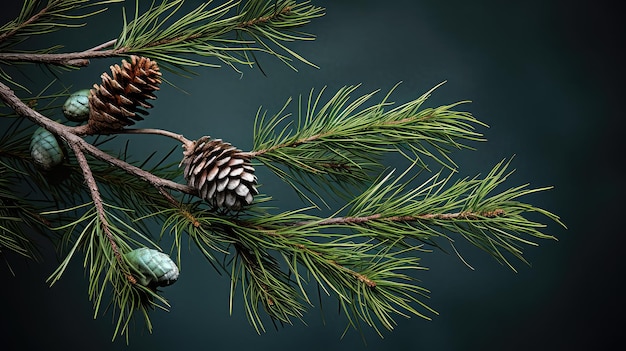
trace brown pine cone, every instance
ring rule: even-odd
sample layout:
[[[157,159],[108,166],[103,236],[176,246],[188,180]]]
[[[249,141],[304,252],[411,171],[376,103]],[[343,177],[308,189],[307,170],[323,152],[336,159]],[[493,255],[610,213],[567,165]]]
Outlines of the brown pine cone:
[[[106,73],[101,74],[102,85],[95,84],[89,95],[90,114],[88,123],[92,133],[99,133],[104,134],[108,131],[117,130],[133,124],[137,121],[144,119],[137,113],[148,114],[144,109],[151,108],[151,104],[145,101],[157,99],[153,92],[159,89],[161,81],[161,73],[156,62],[147,58],[133,55],[130,63],[123,59],[121,68],[118,64],[110,67],[113,78]]]
[[[249,156],[230,144],[218,139],[211,140],[207,135],[198,140],[185,150],[181,164],[185,164],[184,176],[190,186],[195,188],[199,191],[199,195],[210,204],[216,207],[237,210],[252,203],[254,195],[259,194],[256,188],[257,178],[254,174],[254,169],[251,165]]]

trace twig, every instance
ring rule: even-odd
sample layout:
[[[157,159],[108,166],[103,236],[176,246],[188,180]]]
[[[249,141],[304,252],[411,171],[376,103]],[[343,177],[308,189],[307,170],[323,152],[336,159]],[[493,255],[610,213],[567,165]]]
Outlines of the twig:
[[[308,137],[272,146],[268,148],[248,152],[247,155],[252,158],[257,157],[266,153],[270,152],[286,147],[296,147],[303,144],[316,141],[325,137],[335,135],[334,131],[327,131],[327,132],[315,134]],[[421,117],[415,118],[415,116],[408,117],[401,120],[385,121],[376,123],[375,126],[378,127],[394,126],[400,124],[412,122],[421,122],[433,117],[431,114]]]
[[[317,222],[315,222],[319,225],[346,224],[356,223],[355,224],[376,220],[409,222],[423,220],[476,220],[482,218],[493,218],[500,217],[505,215],[505,210],[500,209],[483,212],[475,212],[467,211],[451,213],[433,214],[425,214],[410,216],[396,216],[384,217],[380,214],[375,214],[367,216],[357,217],[338,217],[330,218]],[[304,221],[293,223],[293,225],[305,225],[313,223]]]
[[[0,34],[0,42],[2,42],[14,35],[21,29],[27,25],[35,22],[48,11],[49,6],[45,6],[36,14],[27,20],[23,22],[13,30]]]
[[[114,57],[126,54],[131,53],[132,48],[126,47],[122,47],[106,50],[101,49],[116,45],[116,40],[111,40],[94,47],[80,52],[49,54],[25,53],[16,53],[0,52],[0,61],[11,61],[37,63],[68,66],[79,67],[83,67],[89,65],[89,59]],[[272,15],[253,19],[240,23],[232,28],[242,30],[258,24],[267,22],[291,11],[291,7],[287,6]],[[147,44],[143,48],[148,48],[177,42],[194,40],[201,37],[201,33],[188,36],[169,38]],[[35,21],[48,9],[44,9],[24,23],[30,23]],[[19,29],[0,35],[0,42],[16,33]]]
[[[111,40],[106,42],[98,45],[90,49],[86,50],[88,52],[92,52],[99,51],[105,48],[110,47],[115,45],[117,41],[117,39],[113,39]]]
[[[77,67],[83,67],[88,65],[90,60],[86,59],[71,59],[67,61],[67,65]],[[117,39],[114,39],[96,46],[92,48],[85,51],[86,52],[96,52],[101,50],[107,47],[112,46],[116,43]]]
[[[238,28],[242,28],[251,27],[251,26],[270,21],[284,14],[288,13],[292,10],[292,6],[286,6],[280,11],[278,11],[271,15],[252,19],[247,21],[243,22],[236,27]]]
[[[121,266],[122,262],[121,254],[112,234],[109,227],[100,193],[96,182],[86,158],[80,146],[74,143],[68,143],[75,155],[78,163],[82,171],[84,179],[88,188],[100,221],[101,227],[111,246],[117,261]]]
[[[193,142],[184,137],[182,134],[175,133],[170,131],[160,129],[146,128],[142,128],[140,129],[122,129],[114,133],[119,134],[149,134],[165,136],[176,140],[182,143],[186,147],[192,146]]]
[[[342,271],[343,271],[351,275],[358,280],[366,285],[370,288],[375,288],[377,285],[377,283],[369,278],[365,275],[355,271],[347,267],[340,264],[334,260],[325,258],[323,254],[319,252],[312,250],[301,244],[297,244],[295,247],[313,254],[317,256],[322,257],[326,262]]]
[[[245,265],[248,271],[251,275],[255,275],[256,271],[258,271],[260,266],[254,261],[258,258],[239,242],[235,242],[234,246],[238,254],[244,259]],[[269,306],[274,306],[274,300],[271,295],[271,291],[269,287],[265,283],[259,282],[259,284],[265,296],[266,301]],[[237,235],[233,231],[229,230],[230,233],[233,237]]]
[[[375,288],[377,284],[376,282],[365,275],[361,273],[355,271],[339,263],[335,260],[327,258],[323,253],[313,250],[303,244],[288,243],[288,245],[294,248],[310,253],[319,257],[323,259],[327,263],[342,271],[347,273],[351,275],[358,280],[366,285],[370,288]],[[271,230],[269,231],[262,228],[255,228],[261,230],[267,234],[271,236],[275,236],[277,237],[282,236],[275,231]],[[314,222],[298,222],[291,225],[308,225]],[[236,234],[232,233],[231,235],[236,239]],[[238,225],[246,225],[242,222],[239,222]]]
[[[119,49],[114,49],[99,51],[88,51],[68,53],[48,54],[22,53],[0,53],[0,60],[7,61],[11,61],[37,63],[59,65],[63,65],[76,66],[80,67],[85,66],[89,63],[88,59],[95,58],[105,58],[119,56],[129,51],[125,48],[117,48]]]

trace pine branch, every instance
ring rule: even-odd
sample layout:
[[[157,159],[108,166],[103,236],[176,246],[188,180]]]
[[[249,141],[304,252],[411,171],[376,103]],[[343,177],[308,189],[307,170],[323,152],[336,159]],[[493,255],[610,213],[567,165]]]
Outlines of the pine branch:
[[[108,222],[105,215],[103,204],[98,187],[91,171],[91,169],[83,152],[77,144],[69,143],[76,157],[83,174],[87,187],[89,191],[100,222],[102,227],[102,232],[109,242],[114,255],[118,263],[122,264],[122,259],[121,254],[110,230]],[[130,275],[129,279],[133,277]]]
[[[25,39],[34,35],[39,35],[59,30],[59,29],[81,27],[85,23],[73,23],[77,20],[82,20],[100,13],[106,11],[106,7],[82,14],[69,14],[71,13],[91,7],[99,7],[104,5],[124,1],[122,0],[109,0],[92,3],[88,0],[56,0],[48,1],[45,6],[40,7],[40,1],[32,0],[25,0],[20,13],[17,18],[3,25],[0,29],[0,47],[5,49],[18,43]]]
[[[283,309],[290,304],[284,302],[280,315],[275,315],[268,301],[274,301],[273,288],[266,282],[273,281],[298,287],[297,295],[286,287],[276,288],[291,298],[291,302],[304,301],[311,303],[306,287],[312,280],[323,288],[325,292],[338,298],[352,326],[358,328],[359,321],[378,329],[377,324],[391,330],[395,324],[393,316],[417,315],[429,319],[428,313],[436,313],[422,302],[428,291],[416,285],[413,277],[401,271],[423,269],[415,252],[428,252],[420,245],[415,245],[412,240],[438,247],[437,238],[452,243],[452,235],[459,235],[515,270],[504,254],[508,253],[524,261],[520,244],[535,246],[534,242],[522,236],[527,235],[539,239],[555,239],[539,231],[546,225],[526,219],[529,214],[538,213],[562,225],[556,216],[547,211],[518,201],[519,198],[548,188],[531,189],[521,186],[495,193],[496,187],[506,181],[508,162],[502,161],[483,178],[462,179],[450,185],[450,177],[440,180],[438,174],[416,188],[407,189],[409,183],[403,177],[410,173],[411,167],[402,175],[391,181],[391,174],[376,182],[348,205],[347,216],[324,218],[307,215],[299,211],[258,215],[234,222],[224,217],[207,218],[200,212],[187,212],[174,227],[185,225],[185,229],[175,230],[178,236],[186,230],[194,237],[205,236],[207,242],[232,240],[239,256],[244,258],[233,265],[231,273],[242,285],[247,316],[257,331],[265,330],[256,304],[261,305],[271,318],[290,323],[286,316],[301,317],[300,307],[294,308],[288,313]],[[276,251],[288,268],[293,280],[287,283],[273,258]],[[416,309],[415,304],[422,307],[423,311]],[[362,302],[354,305],[355,298]],[[257,261],[265,257],[270,261]],[[233,282],[232,294],[237,283]]]
[[[506,164],[498,164],[484,179],[463,179],[447,187],[450,177],[440,180],[437,174],[420,186],[412,190],[405,189],[410,182],[403,178],[412,168],[391,182],[391,175],[381,178],[348,204],[348,215],[323,218],[303,215],[298,211],[272,215],[251,209],[245,211],[252,217],[239,219],[228,213],[198,212],[169,198],[153,216],[163,218],[164,230],[169,226],[180,259],[181,235],[187,234],[211,262],[216,262],[214,252],[229,253],[228,246],[235,248],[236,259],[230,263],[232,280],[231,297],[239,286],[244,298],[246,315],[258,332],[264,330],[259,305],[273,319],[286,323],[292,318],[300,319],[305,309],[304,303],[311,304],[306,287],[311,280],[329,294],[337,297],[351,325],[358,329],[361,322],[376,329],[393,329],[395,315],[405,316],[414,315],[429,318],[428,314],[435,312],[422,301],[428,290],[416,285],[413,277],[403,272],[424,269],[412,253],[424,250],[408,241],[412,240],[437,246],[436,239],[451,240],[450,233],[457,233],[513,268],[504,256],[505,251],[523,260],[518,243],[534,245],[518,234],[527,234],[539,238],[553,238],[538,231],[543,225],[526,220],[522,213],[538,212],[558,222],[559,218],[546,211],[513,200],[518,197],[546,189],[513,188],[500,194],[490,195],[494,188],[506,179]],[[335,117],[317,124],[310,119],[302,123],[301,134],[291,139],[289,135],[271,139],[277,147],[253,155],[257,158],[288,147],[295,150],[323,139],[334,140],[351,117],[367,116],[375,111],[379,122],[356,123],[357,135],[369,133],[368,124],[384,128],[391,126],[388,135],[401,135],[395,125],[403,125],[407,117],[394,116],[388,119],[381,106],[388,106],[386,99],[374,107],[352,114],[362,103],[326,105],[318,115]],[[121,252],[128,252],[120,231],[111,226],[108,213],[102,205],[68,226],[72,234],[81,223],[88,223],[64,262],[50,279],[58,279],[80,243],[91,242],[94,234],[102,236],[99,246],[87,245],[87,253],[100,250],[118,263],[97,259],[91,263],[93,271],[102,273],[114,288],[123,290],[132,285],[132,279],[123,286],[115,277],[125,271]],[[17,99],[11,91],[0,85],[0,96],[17,113],[45,126],[62,136],[72,148],[91,192],[94,203],[100,203],[99,195],[84,152],[150,182],[160,191],[164,189],[163,181],[143,176],[144,172],[150,173],[101,151],[79,137],[81,128],[63,126],[48,119]],[[161,135],[172,138],[186,145],[192,143],[179,134],[153,129],[119,130],[121,132]],[[90,294],[97,297],[98,306],[105,287],[95,279]],[[125,312],[115,331],[125,331],[132,312]],[[138,300],[124,300],[115,302],[120,306],[144,306]],[[421,102],[408,107],[404,105],[391,111],[417,111]],[[430,111],[417,122],[429,121],[434,114]],[[277,253],[289,271],[284,272],[276,258]],[[119,243],[125,246],[122,250],[115,248]],[[422,167],[416,158],[413,166]]]
[[[289,184],[302,196],[313,202],[301,188],[323,200],[316,188],[328,189],[327,195],[351,196],[345,185],[360,186],[383,168],[381,161],[383,155],[390,153],[400,153],[423,168],[428,170],[427,159],[429,158],[450,169],[455,169],[457,164],[447,155],[454,149],[472,148],[465,142],[472,141],[483,141],[482,135],[474,131],[474,125],[484,125],[468,113],[454,110],[460,103],[434,108],[420,108],[436,87],[415,100],[392,108],[393,103],[388,100],[393,89],[378,103],[366,105],[376,92],[370,93],[351,100],[351,95],[359,86],[350,86],[341,89],[322,106],[321,101],[323,90],[316,96],[311,92],[306,101],[299,99],[296,126],[286,121],[289,116],[285,111],[291,100],[287,102],[279,112],[271,117],[258,113],[255,123],[255,137],[253,150],[250,155],[268,167]]]
[[[133,21],[127,22],[116,44],[116,48],[126,50],[130,53],[154,57],[164,63],[169,63],[176,66],[218,66],[215,64],[188,57],[190,55],[205,57],[213,57],[235,69],[235,64],[249,65],[253,63],[247,58],[247,52],[259,51],[271,54],[292,67],[288,62],[289,58],[277,52],[264,42],[263,38],[268,39],[290,55],[305,63],[311,63],[279,43],[282,40],[310,40],[307,36],[292,37],[287,34],[291,31],[322,15],[322,9],[305,3],[298,4],[294,1],[278,1],[271,4],[266,1],[252,0],[245,3],[235,16],[227,17],[231,10],[240,5],[241,1],[229,1],[208,10],[208,3],[201,5],[167,26],[160,18],[165,15],[167,19],[173,17],[182,6],[182,0],[165,1],[157,6],[152,6],[141,15],[135,17]],[[237,32],[244,32],[252,36],[253,40],[247,40],[238,34],[234,37],[229,36]],[[263,31],[262,36],[256,33]]]
[[[402,272],[425,269],[419,265],[419,259],[411,254],[422,249],[415,247],[398,250],[398,246],[388,242],[377,243],[370,240],[364,240],[358,235],[351,235],[343,230],[335,231],[329,226],[318,226],[319,220],[314,220],[294,227],[292,220],[309,217],[296,212],[288,212],[275,215],[268,215],[237,222],[236,229],[237,235],[233,239],[253,253],[255,257],[273,257],[272,251],[277,251],[293,278],[289,284],[298,288],[298,293],[292,297],[293,302],[303,300],[310,305],[311,301],[307,287],[311,281],[322,288],[329,295],[333,295],[337,298],[346,314],[349,324],[358,329],[361,321],[378,330],[378,323],[387,329],[392,329],[394,324],[392,315],[408,316],[408,314],[429,318],[425,313],[435,313],[420,300],[426,296],[427,291],[411,283],[415,279]],[[266,304],[262,299],[254,301],[246,301],[246,311],[253,312],[249,317],[257,330],[263,330],[261,318],[255,304]],[[272,281],[282,274],[268,269],[260,269],[264,281]],[[265,305],[265,309],[270,317],[285,321],[275,316],[269,305]],[[298,316],[300,312],[295,308],[288,314]],[[254,277],[237,275],[238,279],[254,279]],[[418,311],[413,304],[421,306],[425,312]],[[254,272],[256,267],[252,265],[248,270]],[[271,284],[266,290],[273,291]],[[285,287],[279,291],[287,291]]]
[[[53,121],[42,115],[25,104],[18,98],[10,88],[0,82],[0,98],[19,115],[27,118],[35,123],[44,127],[65,140],[66,143],[74,146],[100,160],[119,168],[132,175],[139,177],[143,179],[158,189],[166,188],[189,194],[196,194],[197,190],[191,187],[173,182],[173,181],[154,176],[154,175],[135,166],[129,164],[102,151],[96,147],[88,143],[78,135],[83,128],[75,127],[69,127]]]
[[[450,185],[450,177],[439,179],[440,172],[420,186],[409,191],[405,189],[410,183],[403,179],[410,169],[391,182],[389,175],[373,185],[350,204],[347,217],[330,219],[329,224],[356,225],[363,233],[379,240],[405,240],[402,238],[412,238],[421,242],[428,242],[440,237],[453,241],[449,235],[459,235],[515,270],[504,254],[508,253],[523,261],[521,244],[536,246],[532,239],[525,239],[524,235],[539,239],[556,239],[539,231],[546,225],[529,220],[526,216],[532,213],[537,213],[561,225],[559,218],[548,211],[517,201],[521,197],[551,188],[528,189],[526,184],[494,194],[494,190],[508,178],[507,168],[510,162],[501,161],[482,179],[476,178],[459,180]]]
[[[107,291],[111,290],[111,303],[115,307],[113,314],[117,314],[115,326],[114,339],[118,335],[125,335],[128,340],[130,323],[138,310],[144,318],[146,325],[151,332],[151,323],[149,317],[149,309],[155,308],[166,309],[170,306],[165,299],[149,288],[138,284],[130,269],[131,264],[125,254],[131,251],[131,245],[142,247],[146,245],[156,245],[147,237],[139,232],[127,223],[128,219],[119,216],[116,211],[122,214],[133,211],[112,206],[103,202],[99,209],[90,202],[72,208],[62,209],[41,213],[46,216],[57,216],[61,214],[73,212],[86,208],[84,212],[72,221],[54,229],[58,231],[66,231],[63,241],[70,249],[65,258],[47,280],[51,285],[60,279],[76,252],[80,250],[84,251],[84,266],[89,273],[89,286],[88,293],[94,305],[94,317],[99,316]],[[134,235],[137,239],[130,237]]]
[[[139,1],[136,2],[135,19],[124,23],[124,27],[117,40],[106,42],[84,51],[71,53],[37,53],[4,52],[0,53],[0,62],[27,62],[76,67],[89,65],[89,59],[113,57],[135,54],[156,58],[162,63],[168,63],[174,66],[197,66],[220,67],[216,63],[191,58],[196,55],[205,58],[214,58],[236,69],[235,64],[251,65],[252,61],[247,58],[247,51],[257,51],[271,54],[292,67],[289,57],[280,54],[262,40],[265,36],[290,55],[307,64],[312,64],[280,43],[281,41],[310,40],[311,36],[302,35],[297,37],[286,34],[322,15],[322,9],[305,3],[296,3],[292,1],[281,1],[270,7],[266,1],[248,1],[240,13],[227,17],[233,9],[239,5],[241,1],[229,1],[213,8],[208,8],[208,2],[181,16],[171,24],[166,24],[167,19],[174,18],[182,8],[184,0],[164,0],[158,5],[152,5],[139,15]],[[236,39],[237,32],[245,32],[252,36],[255,40]],[[26,21],[33,24],[38,23],[43,16],[34,15]],[[58,12],[69,11],[71,8],[59,8]],[[82,2],[86,0],[63,0],[67,2]],[[31,35],[41,34],[38,32],[27,32]],[[14,34],[8,31],[6,37]],[[44,7],[42,14],[48,13]]]
[[[484,139],[474,128],[485,125],[466,112],[456,110],[463,102],[432,108],[422,106],[436,87],[414,100],[397,106],[389,100],[393,89],[378,102],[370,103],[376,92],[351,98],[359,86],[344,87],[323,103],[322,92],[298,98],[297,118],[290,122],[288,109],[291,99],[274,115],[259,111],[255,123],[253,151],[245,152],[220,139],[203,138],[191,141],[176,132],[150,128],[129,129],[144,115],[162,79],[156,61],[132,55],[130,61],[114,67],[88,95],[88,123],[74,128],[46,118],[47,106],[36,111],[37,99],[22,100],[6,85],[0,81],[0,101],[13,112],[2,116],[16,119],[0,139],[0,248],[30,256],[33,250],[21,227],[44,227],[62,235],[59,241],[67,254],[48,280],[52,284],[60,279],[77,251],[84,252],[84,266],[89,275],[89,295],[98,316],[109,292],[115,316],[115,335],[128,335],[130,322],[139,311],[150,331],[149,309],[169,306],[127,255],[135,248],[157,247],[152,238],[138,230],[149,218],[163,225],[159,238],[169,234],[180,266],[183,241],[190,240],[215,268],[231,277],[231,314],[237,295],[241,295],[246,316],[257,332],[265,331],[263,311],[272,321],[287,324],[300,319],[313,304],[310,288],[316,288],[337,299],[349,326],[359,329],[363,324],[373,328],[382,336],[382,329],[394,329],[396,318],[418,316],[429,320],[436,312],[425,303],[430,292],[416,280],[423,268],[419,257],[461,237],[514,270],[511,255],[524,262],[523,249],[541,239],[555,239],[545,232],[546,224],[530,219],[537,217],[563,225],[555,214],[521,201],[522,197],[549,189],[520,186],[499,190],[509,175],[509,161],[502,161],[484,176],[451,181],[457,169],[449,153]],[[212,8],[206,3],[185,12],[182,0],[161,0],[141,12],[137,1],[133,20],[128,21],[124,11],[124,27],[118,38],[81,52],[60,54],[47,50],[0,53],[0,62],[31,62],[68,66],[87,65],[89,59],[134,54],[148,55],[176,68],[217,65],[210,58],[231,66],[254,64],[258,52],[268,53],[291,66],[292,59],[313,65],[286,46],[290,42],[314,39],[299,29],[324,11],[306,2],[250,0],[244,4],[232,0]],[[26,1],[18,19],[0,28],[0,46],[11,48],[20,39],[73,25],[65,21],[87,18],[103,9],[72,17],[69,11],[85,8],[87,0],[53,0],[40,8],[37,1]],[[307,199],[311,193],[321,198],[320,187],[348,201],[331,216],[319,215],[317,206],[280,212],[265,207],[269,198],[259,196],[251,158],[266,166]],[[89,143],[86,138],[93,135],[145,134],[170,138],[183,145],[184,172],[167,160],[174,149],[150,168],[151,153],[142,163],[131,161],[127,145],[118,155],[102,150],[100,142]],[[73,151],[60,162],[68,174],[63,183],[48,182],[48,175],[33,167],[33,159],[27,147],[33,126],[19,127],[24,120],[45,128]],[[393,153],[402,155],[412,163],[399,177],[383,173],[385,156]],[[15,178],[32,187],[31,199],[45,194],[42,206],[11,194],[10,182]],[[445,178],[442,170],[415,187],[414,183],[432,161],[451,173]],[[10,82],[10,77],[0,70],[0,77]],[[182,174],[188,184],[177,183]]]
[[[58,0],[48,1],[46,5],[40,7],[40,1],[28,0],[24,2],[20,13],[16,19],[5,24],[0,30],[0,63],[21,62],[42,63],[66,67],[82,67],[89,64],[88,58],[92,57],[102,46],[81,53],[59,54],[51,53],[60,49],[60,46],[38,49],[18,50],[17,46],[22,42],[33,36],[54,32],[60,29],[75,28],[83,26],[85,22],[78,22],[108,10],[105,5],[123,1],[121,0],[109,0],[92,3],[88,0]],[[9,75],[0,68],[0,77],[7,81],[19,86]],[[84,13],[76,13],[95,6],[97,9]]]

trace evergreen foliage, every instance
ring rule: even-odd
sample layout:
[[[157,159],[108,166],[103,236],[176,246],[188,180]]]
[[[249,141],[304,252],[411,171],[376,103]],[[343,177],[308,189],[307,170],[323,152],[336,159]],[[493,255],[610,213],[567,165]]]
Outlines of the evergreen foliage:
[[[80,125],[62,123],[46,117],[50,111],[58,111],[71,91],[33,93],[6,70],[19,63],[22,71],[31,64],[76,69],[89,64],[89,60],[134,55],[145,56],[170,70],[169,74],[184,74],[194,67],[258,66],[257,55],[267,54],[295,69],[295,62],[314,65],[288,47],[291,42],[315,39],[301,29],[325,11],[307,1],[275,0],[227,1],[221,4],[206,3],[187,11],[182,0],[156,0],[144,8],[139,0],[133,8],[124,10],[124,21],[117,39],[79,52],[63,52],[61,46],[33,49],[26,42],[34,36],[82,25],[92,16],[108,10],[106,6],[120,1],[58,0],[26,0],[18,17],[0,27],[0,123],[7,127],[0,135],[0,256],[9,252],[37,260],[36,235],[49,239],[63,258],[48,280],[51,285],[61,279],[69,264],[82,259],[89,281],[88,294],[96,317],[108,310],[115,315],[114,336],[129,336],[129,322],[138,314],[150,331],[152,310],[170,307],[157,289],[139,284],[127,253],[142,247],[161,250],[162,237],[170,237],[175,263],[184,260],[183,242],[193,243],[215,269],[231,276],[231,306],[242,302],[249,322],[260,333],[269,321],[289,324],[302,319],[307,310],[317,303],[316,289],[337,299],[350,328],[372,327],[380,334],[395,327],[397,317],[419,316],[429,320],[437,313],[425,303],[430,293],[416,278],[422,267],[419,257],[453,244],[463,238],[515,271],[513,259],[524,261],[523,250],[543,239],[556,239],[545,232],[546,221],[563,225],[555,214],[524,202],[525,196],[550,189],[503,185],[509,176],[511,160],[503,160],[481,177],[455,179],[458,172],[453,156],[454,151],[471,148],[471,143],[485,140],[475,129],[486,126],[464,109],[465,101],[432,108],[423,106],[435,88],[412,101],[397,105],[391,101],[392,90],[376,101],[377,91],[360,95],[358,86],[347,86],[334,93],[314,92],[296,98],[297,105],[292,112],[292,97],[276,114],[259,109],[254,126],[253,149],[242,154],[258,167],[267,167],[303,198],[303,207],[284,210],[267,206],[269,195],[257,195],[253,203],[238,211],[214,207],[201,199],[198,189],[184,183],[177,146],[162,157],[155,154],[140,162],[133,160],[131,144],[118,151],[106,150],[110,137],[94,134]],[[33,131],[41,126],[59,138],[67,156],[63,165],[47,171],[37,168],[28,148]],[[194,142],[169,130],[123,128],[107,134],[140,133],[172,138],[188,148]],[[404,170],[390,169],[387,161],[392,154],[402,155],[411,165]],[[149,226],[156,223],[162,228],[159,234],[150,233]],[[325,216],[319,205],[332,209],[333,215]],[[149,126],[149,119],[137,125]]]

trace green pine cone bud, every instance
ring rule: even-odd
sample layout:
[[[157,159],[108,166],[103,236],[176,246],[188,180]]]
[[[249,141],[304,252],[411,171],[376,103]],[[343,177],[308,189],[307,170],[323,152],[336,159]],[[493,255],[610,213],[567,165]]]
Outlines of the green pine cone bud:
[[[167,254],[161,252],[153,249],[143,247],[129,252],[125,256],[137,274],[134,276],[139,284],[152,288],[159,286],[167,286],[172,284],[177,281],[179,274],[179,269]]]
[[[81,122],[86,121],[89,117],[90,110],[89,107],[89,99],[90,89],[84,89],[75,92],[68,97],[64,104],[62,109],[65,116],[68,120],[76,122]]]
[[[56,137],[50,132],[42,127],[38,127],[33,134],[30,145],[30,153],[37,167],[44,170],[50,170],[64,161],[65,155],[61,145]]]

